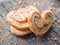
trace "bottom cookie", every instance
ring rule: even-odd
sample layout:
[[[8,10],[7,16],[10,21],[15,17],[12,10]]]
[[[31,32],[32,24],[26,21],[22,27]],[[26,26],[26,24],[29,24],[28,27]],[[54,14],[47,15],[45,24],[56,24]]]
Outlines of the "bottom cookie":
[[[11,33],[12,33],[18,36],[23,36],[31,33],[30,29],[29,31],[25,31],[19,30],[15,28],[12,26],[10,26],[10,29]]]

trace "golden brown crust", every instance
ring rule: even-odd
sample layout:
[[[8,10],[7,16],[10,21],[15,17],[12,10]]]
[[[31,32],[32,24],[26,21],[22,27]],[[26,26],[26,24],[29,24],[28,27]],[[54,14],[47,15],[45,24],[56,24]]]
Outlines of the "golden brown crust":
[[[48,24],[53,21],[53,14],[51,10],[47,10],[43,11],[43,12],[41,16],[44,23],[44,24]]]
[[[10,29],[11,33],[12,33],[19,36],[24,36],[31,33],[30,29],[29,31],[25,31],[19,30],[11,26],[10,25]]]
[[[14,10],[7,14],[7,18],[9,16],[11,18],[15,20],[20,23],[25,23],[26,22],[26,18],[25,20],[24,16],[23,12],[24,12],[23,8],[22,9]],[[20,10],[21,10],[21,11],[20,12]],[[22,11],[22,10],[23,10],[23,11]]]
[[[24,23],[28,21],[26,20],[24,12],[26,11],[25,8],[21,8],[19,9],[15,12],[20,13],[21,13],[24,18],[25,19],[20,22]]]
[[[26,6],[28,7],[17,9],[19,10],[10,11],[12,12],[8,13],[7,17],[7,21],[10,23],[11,27],[9,28],[12,30],[10,30],[13,34],[23,36],[28,34],[32,32],[37,36],[40,36],[46,33],[50,28],[52,24],[53,20],[53,15],[51,11],[50,10],[46,10],[41,14],[38,9],[32,6]]]
[[[12,16],[11,16],[13,19],[20,23],[22,23],[26,22],[25,18],[24,18],[23,14],[17,12]]]
[[[53,13],[50,10],[46,10],[42,14],[41,16],[43,16],[42,19],[43,22],[44,22],[44,25],[46,25],[46,26],[44,26],[42,30],[44,31],[41,34],[45,34],[49,30],[52,24],[53,21]],[[44,27],[47,27],[44,29]],[[47,19],[46,19],[47,16]],[[44,14],[45,13],[45,14]],[[43,15],[44,15],[44,16]]]
[[[42,16],[42,20],[44,23],[44,27],[40,30],[42,30],[41,35],[45,34],[50,28],[52,24],[53,20],[53,15],[52,11],[48,10],[46,10],[42,13],[41,18]],[[46,19],[46,17],[47,17],[47,18]]]
[[[32,32],[34,33],[35,35],[40,35],[41,32],[40,32],[41,31],[40,29],[43,28],[44,24],[40,16],[40,14],[36,12],[28,17],[28,24],[29,24],[29,26]],[[37,19],[35,20],[35,18],[34,18],[36,16],[38,18],[38,20]],[[37,15],[35,15],[36,13]],[[36,22],[38,22],[36,23]],[[34,20],[35,20],[35,21]],[[36,20],[37,20],[37,21]]]
[[[53,20],[53,16],[52,16],[54,14],[50,13],[52,11],[46,10],[44,13],[42,13],[42,15],[40,13],[36,8],[33,7],[28,7],[25,13],[27,16],[29,27],[30,29],[35,35],[39,36],[45,34],[49,29],[51,27],[52,21]],[[49,19],[45,19],[46,18],[46,15]],[[50,16],[50,18],[48,16]],[[35,16],[36,18],[34,18]],[[35,9],[36,9],[36,10]],[[48,15],[49,14],[49,15]],[[36,20],[35,20],[36,19]]]
[[[10,24],[14,27],[18,29],[28,29],[29,27],[28,22],[24,23],[20,23],[16,21],[9,17],[9,16],[8,14],[7,19],[9,23]]]
[[[40,13],[37,8],[36,8],[33,6],[29,6],[25,7],[25,9],[24,14],[26,19],[27,19],[29,15],[35,11],[38,11]]]
[[[41,30],[39,29],[43,28],[44,24],[42,20],[40,12],[38,11],[39,10],[34,7],[29,7],[25,13],[25,15],[27,15],[28,22],[30,30],[36,35],[41,35],[41,31],[40,33]]]

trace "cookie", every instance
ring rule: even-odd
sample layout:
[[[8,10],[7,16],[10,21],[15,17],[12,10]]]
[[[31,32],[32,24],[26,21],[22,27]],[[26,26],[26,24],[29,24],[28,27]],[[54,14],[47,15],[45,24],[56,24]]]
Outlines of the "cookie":
[[[52,24],[53,20],[53,15],[52,11],[48,10],[43,11],[43,13],[41,14],[38,9],[33,6],[26,6],[28,7],[17,9],[19,10],[10,11],[12,12],[8,13],[7,18],[7,20],[10,24],[11,25],[10,30],[13,34],[23,36],[31,33],[32,32],[37,36],[41,36],[45,34],[50,28]]]
[[[40,33],[41,30],[39,29],[43,28],[44,24],[41,17],[41,14],[37,8],[33,7],[29,7],[25,12],[25,15],[27,15],[28,22],[30,30],[36,35],[41,35],[41,31]]]
[[[21,23],[23,23],[27,22],[24,15],[24,10],[26,9],[23,8],[21,8],[17,10],[15,14],[16,15],[13,15],[15,20],[16,20]]]
[[[31,7],[30,9],[30,7],[25,11],[25,15],[27,15],[28,22],[30,30],[37,36],[40,36],[45,34],[50,28],[52,23],[53,17],[53,16],[52,12],[47,10],[45,11],[41,14],[37,8]],[[46,20],[46,18],[47,18],[47,19]]]
[[[41,16],[44,23],[44,24],[48,24],[53,21],[53,14],[51,10],[47,10],[43,11],[43,12]]]
[[[18,36],[24,36],[30,34],[31,33],[30,29],[29,31],[25,31],[19,30],[15,28],[12,26],[10,26],[10,29],[11,33],[12,33]]]
[[[29,6],[25,7],[25,9],[24,13],[26,20],[30,14],[35,11],[38,11],[40,13],[37,8],[36,8],[33,6]]]
[[[19,8],[17,11],[17,12],[24,13],[25,9],[26,8]]]
[[[29,28],[28,22],[24,23],[20,23],[10,17],[10,15],[7,15],[7,20],[9,23],[9,24],[18,29],[25,29]]]
[[[42,27],[41,29],[41,35],[45,34],[50,28],[52,24],[53,20],[53,14],[51,10],[47,10],[43,11],[42,15],[41,13],[42,20],[44,23],[43,29]]]
[[[31,30],[36,36],[41,36],[44,35],[50,28],[51,26],[53,21],[53,15],[52,12],[50,10],[46,10],[41,14],[41,19],[40,19],[40,17],[34,14],[33,12],[33,15],[31,15],[28,17],[28,24],[29,24]],[[43,24],[43,26],[41,25],[40,24]],[[36,18],[36,21],[35,21],[35,18]],[[41,23],[41,20],[42,20],[42,23]],[[42,26],[41,28],[40,26]],[[35,15],[35,18],[34,18]],[[39,21],[40,20],[40,21]],[[36,23],[37,22],[37,23]],[[40,24],[39,23],[40,23]],[[37,25],[36,25],[37,24]]]
[[[18,12],[18,10],[14,10],[7,14],[7,15],[11,16],[9,17],[15,20],[20,23],[25,23],[26,21],[24,17],[24,14],[22,12],[25,10],[21,11]],[[21,10],[22,10],[22,9],[21,8]]]

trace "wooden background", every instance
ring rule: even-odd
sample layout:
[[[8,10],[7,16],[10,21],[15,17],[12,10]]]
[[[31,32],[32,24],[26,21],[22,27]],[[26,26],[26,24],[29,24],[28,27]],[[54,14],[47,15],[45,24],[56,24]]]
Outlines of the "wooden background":
[[[60,0],[0,0],[0,45],[60,45]],[[9,12],[12,10],[19,9],[19,8],[29,6],[27,5],[32,5],[37,7],[41,13],[45,10],[47,9],[51,9],[53,11],[54,15],[52,16],[54,16],[54,20],[52,25],[50,29],[47,33],[48,34],[46,34],[43,36],[38,36],[38,37],[33,34],[28,35],[23,37],[13,35],[9,30],[9,25],[6,21],[6,16],[8,13]]]

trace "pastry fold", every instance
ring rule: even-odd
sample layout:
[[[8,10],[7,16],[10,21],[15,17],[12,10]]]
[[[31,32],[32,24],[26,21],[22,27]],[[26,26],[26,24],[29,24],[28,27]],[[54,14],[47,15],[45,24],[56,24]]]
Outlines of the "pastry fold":
[[[17,29],[12,26],[10,26],[10,29],[11,33],[12,33],[18,36],[24,36],[31,33],[31,32],[28,28],[28,31],[24,29],[24,31],[22,30]]]
[[[24,36],[31,33],[31,31],[30,31],[28,23],[24,17],[24,13],[23,15],[24,11],[22,7],[21,9],[11,11],[11,12],[7,14],[7,20],[11,26],[10,25],[10,29],[11,33],[12,33],[19,36]]]
[[[7,21],[14,27],[18,29],[27,29],[28,27],[28,23],[21,12],[23,11],[18,12],[17,10],[15,11],[16,10],[12,11],[11,12],[7,14]],[[17,15],[16,16],[16,14],[17,14]],[[24,19],[23,20],[23,18],[24,18]]]
[[[53,19],[53,15],[51,11],[49,10],[42,11],[44,12],[41,14],[38,9],[32,6],[29,6],[25,12],[26,17],[28,20],[29,27],[32,32],[36,35],[39,36],[44,34],[50,29]]]
[[[41,32],[40,31],[41,28],[43,28],[44,24],[41,17],[41,14],[38,9],[32,6],[28,6],[30,7],[26,7],[27,9],[25,12],[26,17],[28,20],[29,27],[32,32],[36,35],[40,35]]]
[[[40,36],[45,34],[50,28],[52,24],[53,20],[53,14],[51,10],[46,10],[41,13],[40,12],[36,7],[32,6],[26,6],[28,7],[17,9],[19,10],[14,10],[8,13],[7,16],[7,20],[11,26],[10,25],[10,30],[13,34],[23,36],[29,34],[33,32],[36,36]]]

